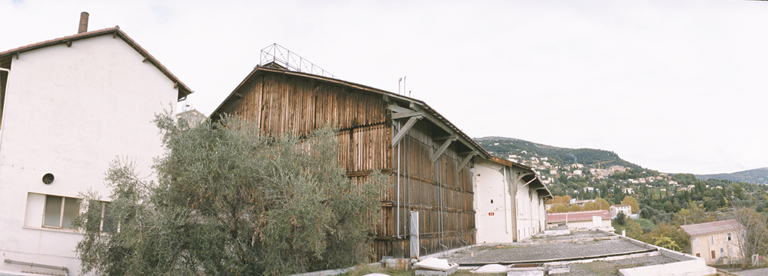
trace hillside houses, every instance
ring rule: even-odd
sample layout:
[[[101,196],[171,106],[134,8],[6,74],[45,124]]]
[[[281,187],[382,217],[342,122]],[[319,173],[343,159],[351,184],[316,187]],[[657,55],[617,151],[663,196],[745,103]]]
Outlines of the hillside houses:
[[[150,175],[153,158],[162,154],[164,150],[156,127],[150,123],[157,113],[174,112],[177,101],[192,93],[189,88],[121,29],[116,27],[87,32],[87,12],[81,16],[80,28],[77,34],[71,35],[0,52],[0,161],[0,234],[0,251],[5,261],[0,263],[0,274],[25,272],[49,275],[79,275],[80,263],[73,251],[81,236],[70,224],[72,219],[81,212],[79,194],[90,189],[106,200],[110,192],[103,179],[110,163],[118,156],[135,163],[137,170],[143,175]],[[103,231],[114,231],[105,227]]]

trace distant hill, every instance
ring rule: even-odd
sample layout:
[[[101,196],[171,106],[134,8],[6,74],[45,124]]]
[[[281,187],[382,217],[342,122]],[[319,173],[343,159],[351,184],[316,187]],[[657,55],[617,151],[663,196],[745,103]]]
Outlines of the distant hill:
[[[699,175],[695,175],[699,180],[715,179],[728,180],[736,182],[747,182],[759,184],[768,184],[768,168],[758,168],[760,169],[755,169],[737,172],[732,173],[714,174]]]
[[[623,166],[633,170],[640,171],[647,170],[640,166],[622,159],[613,151],[583,148],[576,149],[556,147],[513,138],[491,136],[487,137],[474,138],[479,144],[493,155],[502,158],[527,165],[536,167],[540,158],[547,158],[548,163],[552,163],[552,166],[566,166],[578,163],[590,168],[605,168],[616,165]],[[768,184],[768,167],[731,173],[694,175],[700,180],[715,179],[726,180],[736,182],[746,182],[758,184]],[[533,157],[537,161],[532,161]]]
[[[576,149],[556,147],[513,138],[491,136],[491,137],[474,138],[478,143],[494,155],[505,159],[509,159],[521,163],[528,163],[522,161],[532,157],[546,157],[554,163],[562,165],[568,165],[578,163],[591,167],[618,165],[635,169],[642,169],[638,165],[621,159],[615,152],[603,150],[583,148]]]

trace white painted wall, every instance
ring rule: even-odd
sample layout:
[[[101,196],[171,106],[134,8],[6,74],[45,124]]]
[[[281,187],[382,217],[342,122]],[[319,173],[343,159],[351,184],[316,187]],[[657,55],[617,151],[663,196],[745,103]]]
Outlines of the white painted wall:
[[[172,81],[149,63],[142,62],[144,58],[121,39],[106,35],[72,42],[72,48],[62,44],[21,53],[19,59],[13,58],[7,87],[0,141],[0,224],[0,253],[6,259],[68,267],[74,276],[79,274],[79,263],[73,250],[81,235],[71,230],[47,229],[41,228],[42,217],[41,194],[73,197],[91,188],[107,200],[110,192],[103,184],[104,175],[110,163],[118,155],[134,160],[142,176],[151,178],[152,158],[162,154],[161,138],[156,127],[151,123],[156,113],[162,113],[164,109],[175,111],[177,92]],[[21,267],[0,262],[0,271],[17,271],[62,272],[54,270]],[[48,186],[41,181],[45,173],[53,173],[56,179]]]
[[[526,183],[517,180],[518,173],[527,173],[521,169],[507,167],[501,164],[485,160],[478,160],[475,164],[473,181],[474,185],[477,235],[477,243],[508,243],[529,238],[535,234],[544,230],[546,225],[546,213],[544,201],[539,199],[537,191],[531,192],[528,186],[521,186]],[[511,193],[511,184],[517,187],[514,197]],[[493,216],[488,215],[493,212]]]
[[[499,172],[505,167],[496,163],[483,160],[479,160],[475,163],[473,180],[474,188],[474,208],[476,212],[475,219],[477,231],[476,240],[477,244],[488,243],[506,243],[513,242],[514,236],[512,225],[513,215],[510,211],[511,199],[507,190],[507,187],[503,172]]]

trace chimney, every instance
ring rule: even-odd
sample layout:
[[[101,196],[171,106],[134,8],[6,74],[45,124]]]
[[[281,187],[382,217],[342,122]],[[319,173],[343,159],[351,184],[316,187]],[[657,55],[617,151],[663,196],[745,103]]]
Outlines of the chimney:
[[[87,32],[88,25],[89,13],[87,12],[81,12],[79,25],[78,32],[78,33],[82,33]]]

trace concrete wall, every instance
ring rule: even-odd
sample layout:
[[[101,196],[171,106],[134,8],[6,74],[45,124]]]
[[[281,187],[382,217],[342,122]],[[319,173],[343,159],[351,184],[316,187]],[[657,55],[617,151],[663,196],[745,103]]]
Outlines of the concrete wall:
[[[110,193],[103,183],[104,175],[111,161],[119,155],[133,161],[142,176],[150,178],[152,158],[163,153],[161,138],[156,127],[151,123],[156,113],[175,109],[178,91],[170,80],[121,39],[106,35],[72,42],[71,48],[61,44],[21,53],[19,59],[13,58],[7,86],[0,140],[0,247],[4,259],[68,267],[74,276],[79,274],[79,263],[73,250],[81,237],[77,230],[48,228],[42,227],[46,195],[76,198],[82,192],[91,189],[107,200]],[[28,271],[50,273],[61,273],[61,271],[24,267],[0,262],[0,271]],[[52,173],[55,180],[50,184],[44,184],[41,179],[45,173]]]

